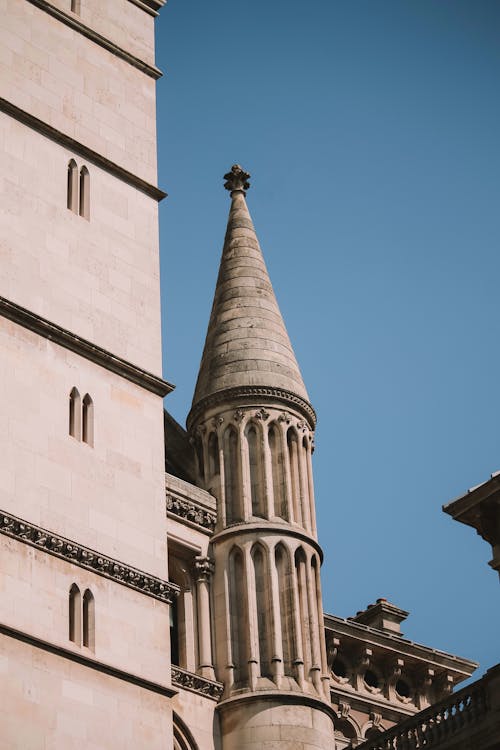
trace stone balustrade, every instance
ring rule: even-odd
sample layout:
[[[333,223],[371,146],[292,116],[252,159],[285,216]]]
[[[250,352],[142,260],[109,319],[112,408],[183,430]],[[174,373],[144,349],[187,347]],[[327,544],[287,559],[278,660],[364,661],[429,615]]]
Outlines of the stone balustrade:
[[[459,691],[388,730],[358,746],[358,750],[416,750],[432,748],[460,748],[464,737],[474,734],[474,729],[481,724],[488,711],[489,701],[487,674],[483,679]]]

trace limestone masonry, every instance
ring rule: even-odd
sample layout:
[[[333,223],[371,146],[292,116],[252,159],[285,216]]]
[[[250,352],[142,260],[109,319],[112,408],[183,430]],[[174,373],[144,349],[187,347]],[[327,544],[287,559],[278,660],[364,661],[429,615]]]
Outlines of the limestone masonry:
[[[317,540],[312,458],[316,418],[279,309],[246,201],[251,176],[237,164],[225,174],[229,214],[217,284],[187,430],[164,411],[162,398],[173,389],[161,374],[158,202],[166,195],[157,185],[155,101],[154,21],[166,0],[0,0],[0,218],[0,376],[2,385],[0,451],[0,750],[339,750],[369,741],[372,748],[423,747],[429,744],[379,744],[414,717],[420,727],[446,727],[453,688],[473,673],[475,663],[405,640],[400,627],[408,613],[382,599],[347,620],[323,613],[320,579],[322,553]],[[467,727],[472,704],[479,719],[492,704],[458,694],[453,711]],[[468,524],[480,511],[469,506],[460,512]],[[408,728],[406,740],[419,734]]]

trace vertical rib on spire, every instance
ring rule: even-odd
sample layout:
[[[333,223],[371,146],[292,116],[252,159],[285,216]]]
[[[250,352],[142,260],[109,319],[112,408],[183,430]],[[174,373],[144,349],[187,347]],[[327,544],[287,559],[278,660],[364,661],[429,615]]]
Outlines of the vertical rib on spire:
[[[193,402],[193,408],[208,397],[229,389],[251,387],[268,387],[289,392],[305,402],[310,402],[275,296],[245,199],[249,175],[235,164],[225,178],[225,188],[231,191],[231,205],[212,309]]]

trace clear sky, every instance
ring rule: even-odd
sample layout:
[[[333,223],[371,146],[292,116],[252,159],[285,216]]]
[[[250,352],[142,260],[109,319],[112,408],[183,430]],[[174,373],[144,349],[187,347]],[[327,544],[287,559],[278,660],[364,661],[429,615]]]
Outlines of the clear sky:
[[[440,506],[500,470],[500,189],[500,2],[494,0],[169,0],[157,23],[157,60],[165,75],[158,87],[159,183],[170,194],[161,206],[164,375],[178,386],[165,405],[183,425],[189,409],[207,326],[229,206],[221,176],[237,161],[253,176],[247,199],[287,327],[318,419],[314,464],[320,540],[325,553],[322,578],[325,610],[346,618],[382,596],[412,613],[402,629],[407,638],[481,662],[481,671],[499,661],[500,586],[497,575],[487,566],[492,550],[475,532],[444,515]]]

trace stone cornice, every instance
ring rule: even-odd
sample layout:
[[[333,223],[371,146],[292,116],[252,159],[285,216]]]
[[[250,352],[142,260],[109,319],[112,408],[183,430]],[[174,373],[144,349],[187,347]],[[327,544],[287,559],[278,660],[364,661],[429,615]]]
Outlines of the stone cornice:
[[[197,693],[213,700],[218,701],[223,693],[224,687],[222,683],[205,678],[176,666],[172,665],[171,671],[172,675],[172,684],[179,688],[185,689]]]
[[[159,396],[165,396],[173,390],[174,386],[161,378],[117,356],[79,336],[4,298],[0,296],[0,315],[71,351]]]
[[[162,76],[162,72],[157,68],[147,63],[97,32],[83,23],[78,17],[73,14],[68,13],[54,6],[46,0],[27,0],[32,4],[83,35],[90,40],[128,63],[156,80]],[[153,15],[157,15],[153,8],[148,6],[145,1],[141,2],[132,0],[134,4]],[[149,5],[152,5],[151,0],[149,0]]]
[[[166,508],[168,516],[177,517],[191,525],[211,534],[215,528],[217,517],[216,512],[207,509],[200,506],[194,502],[181,497],[167,490],[166,493]]]
[[[142,688],[169,698],[176,694],[177,691],[168,686],[160,684],[125,671],[111,665],[107,664],[83,654],[62,647],[21,631],[4,624],[0,624],[0,633],[6,636],[20,641],[86,667],[100,672],[110,676],[135,685]]]
[[[176,585],[141,571],[59,535],[18,518],[4,511],[0,511],[0,534],[4,535],[43,551],[139,592],[168,604],[177,596],[179,589]]]
[[[253,538],[256,537],[264,539],[266,535],[284,537],[291,537],[297,539],[313,548],[317,553],[322,564],[323,560],[323,552],[318,542],[299,528],[286,523],[279,523],[272,521],[265,522],[261,521],[255,522],[241,521],[230,525],[220,530],[213,536],[211,541],[214,545],[223,541],[232,536],[237,535],[240,541],[244,542],[247,535]]]
[[[187,419],[188,431],[205,410],[223,403],[232,402],[240,404],[257,401],[260,403],[293,405],[306,419],[311,429],[315,429],[316,421],[316,414],[312,406],[300,396],[288,390],[266,386],[241,386],[222,390],[208,396],[193,405]]]
[[[156,200],[160,201],[168,195],[163,191],[115,163],[54,127],[5,99],[0,97],[0,110],[72,152],[87,160],[121,180]]]
[[[290,692],[276,689],[267,691],[244,692],[229,697],[220,702],[217,708],[221,713],[238,703],[248,703],[265,701],[272,703],[277,703],[281,706],[293,705],[308,706],[320,710],[329,716],[330,718],[335,719],[336,715],[332,706],[325,701],[312,695],[298,692]]]
[[[128,1],[140,8],[149,14],[156,17],[163,6],[166,4],[167,0],[130,0]]]

